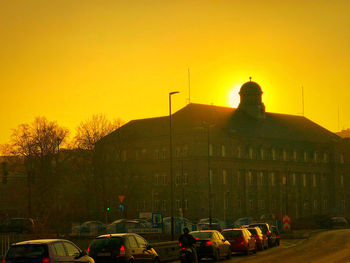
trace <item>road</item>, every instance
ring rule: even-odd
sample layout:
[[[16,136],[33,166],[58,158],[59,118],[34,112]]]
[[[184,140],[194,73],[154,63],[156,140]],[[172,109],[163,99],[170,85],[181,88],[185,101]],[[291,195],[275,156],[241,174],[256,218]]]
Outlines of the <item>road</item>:
[[[231,260],[224,260],[220,262],[245,262],[264,263],[285,262],[308,263],[350,263],[350,229],[342,229],[338,230],[333,230],[321,232],[313,235],[308,239],[281,240],[281,245],[278,247],[271,248],[265,251],[258,252],[257,254],[248,256],[240,255],[233,255]]]

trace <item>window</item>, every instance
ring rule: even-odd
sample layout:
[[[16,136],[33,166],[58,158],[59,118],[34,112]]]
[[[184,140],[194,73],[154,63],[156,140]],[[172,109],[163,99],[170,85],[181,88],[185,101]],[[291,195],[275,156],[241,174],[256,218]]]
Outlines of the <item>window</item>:
[[[316,174],[313,174],[313,187],[316,187],[317,185],[317,178]]]
[[[273,200],[272,201],[272,208],[275,209],[277,208],[277,200],[275,199]]]
[[[140,158],[139,150],[135,150],[135,160],[139,160]]]
[[[154,155],[155,159],[160,159],[160,156],[159,151],[157,148],[154,152]]]
[[[307,184],[306,178],[306,174],[304,174],[306,173],[302,174],[303,182],[303,186],[306,187],[306,182]]]
[[[138,246],[138,245],[134,236],[129,236],[127,237],[129,242],[130,248],[137,248]]]
[[[272,149],[272,160],[276,160],[276,150],[274,149]]]
[[[221,153],[222,157],[225,157],[226,155],[226,149],[225,145],[222,145],[221,148]]]
[[[224,168],[223,170],[223,183],[224,185],[227,184],[227,172]]]
[[[127,154],[125,150],[123,150],[122,153],[122,161],[126,161],[127,159]]]
[[[259,172],[258,175],[258,185],[261,185],[262,187],[263,183],[263,178],[264,180],[263,174],[264,176],[263,172]]]
[[[56,252],[56,255],[59,256],[66,256],[66,252],[62,242],[56,242],[58,243],[54,243],[53,246]]]
[[[188,175],[187,171],[184,171],[183,174],[183,183],[184,185],[188,184]]]
[[[317,209],[318,205],[318,204],[317,200],[314,200],[313,203],[313,208],[316,209]]]
[[[283,150],[283,160],[286,161],[287,161],[287,152],[284,148]]]
[[[161,159],[166,159],[166,150],[164,147],[161,152]]]
[[[209,144],[209,156],[213,156],[213,148],[212,144]]]
[[[175,158],[180,158],[181,156],[181,148],[180,147],[176,147],[175,150]]]
[[[296,161],[297,161],[297,151],[295,150],[293,150],[293,160]]]
[[[249,209],[253,209],[253,200],[249,200]]]
[[[342,154],[340,154],[340,163],[343,164],[344,162],[344,155]]]
[[[313,156],[314,162],[317,162],[318,156],[318,154],[315,150],[314,153],[314,158]]]
[[[308,152],[304,151],[304,162],[307,162],[307,153]]]
[[[162,177],[162,183],[163,185],[167,185],[167,178],[168,178],[166,173],[164,173]]]
[[[138,247],[142,248],[146,248],[148,244],[146,240],[139,236],[135,236],[136,239],[138,244]]]
[[[80,255],[80,253],[79,249],[72,244],[68,242],[64,242],[64,247],[65,245],[68,256],[74,257]]]
[[[241,158],[241,149],[239,146],[237,149],[237,157],[240,158]]]
[[[181,207],[181,200],[176,200],[176,209],[180,209]]]
[[[183,157],[187,157],[188,155],[188,146],[186,143],[183,147]]]
[[[252,172],[250,171],[249,170],[247,175],[248,177],[248,185],[252,185],[253,183]]]
[[[340,185],[343,186],[344,184],[344,177],[342,173],[340,176]]]
[[[213,184],[213,172],[211,168],[209,171],[209,180],[210,182],[208,183]]]
[[[175,179],[175,183],[176,185],[180,185],[181,183],[181,179],[179,171],[178,173],[177,171]]]
[[[239,170],[238,172],[237,170],[236,181],[237,187],[240,183],[240,174],[241,174]]]
[[[162,203],[162,210],[165,211],[166,211],[167,205],[166,200],[163,200]]]
[[[287,179],[286,175],[283,175],[282,178],[282,184],[285,185],[286,185],[287,181],[286,183]]]
[[[224,198],[224,208],[225,210],[228,209],[229,206],[228,201],[229,203],[229,198],[227,197],[227,193]]]
[[[188,208],[188,201],[186,198],[183,203],[183,208],[187,210]]]
[[[265,207],[265,201],[263,200],[258,200],[258,205],[259,209],[264,209]]]
[[[270,185],[274,186],[275,184],[275,176],[274,172],[271,172],[270,175]]]
[[[261,160],[264,160],[265,158],[264,154],[264,150],[262,147],[260,150],[260,154]]]
[[[296,185],[296,175],[294,172],[292,175],[292,185]]]
[[[159,183],[159,175],[157,174],[155,174],[155,185],[158,185]]]
[[[329,200],[325,199],[323,201],[323,209],[327,209],[328,207],[328,201]]]
[[[250,146],[249,151],[249,159],[253,159],[253,150]]]
[[[328,153],[325,152],[323,155],[323,159],[324,163],[328,163]]]

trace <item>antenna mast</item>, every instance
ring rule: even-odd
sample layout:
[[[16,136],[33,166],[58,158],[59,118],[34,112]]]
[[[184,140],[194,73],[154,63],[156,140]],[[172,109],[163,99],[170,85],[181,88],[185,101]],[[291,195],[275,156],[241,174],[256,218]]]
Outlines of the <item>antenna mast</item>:
[[[302,85],[302,115],[304,118],[304,89]]]
[[[188,83],[189,95],[188,102],[190,105],[191,101],[190,86],[190,70],[188,67]]]

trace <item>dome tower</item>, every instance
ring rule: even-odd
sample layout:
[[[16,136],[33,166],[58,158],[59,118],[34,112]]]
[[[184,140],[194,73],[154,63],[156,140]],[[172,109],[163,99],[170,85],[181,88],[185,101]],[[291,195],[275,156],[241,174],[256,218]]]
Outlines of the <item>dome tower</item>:
[[[255,118],[259,119],[265,117],[265,106],[262,101],[262,95],[263,93],[260,86],[255,82],[251,81],[251,77],[250,76],[250,81],[245,83],[242,85],[239,93],[240,95],[240,103],[238,107],[238,111],[243,111],[248,114]]]

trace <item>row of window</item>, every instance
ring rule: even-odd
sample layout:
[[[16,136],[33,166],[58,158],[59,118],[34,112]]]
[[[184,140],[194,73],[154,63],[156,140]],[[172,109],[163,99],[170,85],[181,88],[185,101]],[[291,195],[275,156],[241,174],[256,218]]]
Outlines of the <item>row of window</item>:
[[[167,211],[167,200],[154,200],[152,206],[152,211]],[[180,209],[187,210],[188,208],[188,201],[187,199],[181,200],[177,199],[176,201],[175,199],[175,209]],[[140,211],[146,211],[146,200],[142,200],[137,202],[137,210]]]
[[[321,180],[327,182],[328,174],[321,174],[311,173],[313,174],[305,173],[291,173],[288,175],[277,176],[275,172],[258,171],[255,176],[252,171],[246,171],[247,183],[249,185],[269,185],[274,186],[277,184],[289,185],[296,186],[297,184],[301,185],[305,187],[308,185],[308,179],[311,175],[311,185],[316,188]],[[233,183],[237,185],[241,184],[242,176],[244,176],[244,172],[238,171],[236,175],[233,178]],[[219,180],[212,169],[210,169],[210,184],[219,183]],[[222,169],[222,179],[221,181],[223,185],[228,184],[228,174],[226,169]],[[344,184],[344,176],[342,173],[339,177],[339,183],[342,187]]]
[[[182,171],[184,172],[176,172],[175,175],[175,185],[187,185],[188,183],[188,175],[187,171]],[[154,184],[157,185],[167,185],[169,182],[170,184],[170,179],[167,175],[166,173],[160,174],[156,173],[155,176]]]
[[[235,147],[233,155],[234,156],[240,159],[250,159],[265,160],[306,162],[325,163],[329,163],[329,152],[309,151],[303,151],[280,149],[265,149],[263,148],[257,149],[250,147],[249,148]],[[168,147],[162,147],[164,148],[154,150],[154,159],[159,160],[164,160],[168,158]],[[175,147],[174,153],[174,157],[177,158],[187,157],[189,152],[187,143],[183,147]],[[209,156],[216,156],[227,157],[226,145],[221,145],[220,155],[219,153],[214,154],[213,146],[211,143],[209,146]],[[135,159],[138,160],[145,158],[146,153],[146,149],[141,149],[139,150],[135,150]],[[121,153],[121,160],[126,162],[127,158],[127,153],[124,149]],[[343,164],[344,162],[344,156],[341,152],[338,156],[337,161]]]

